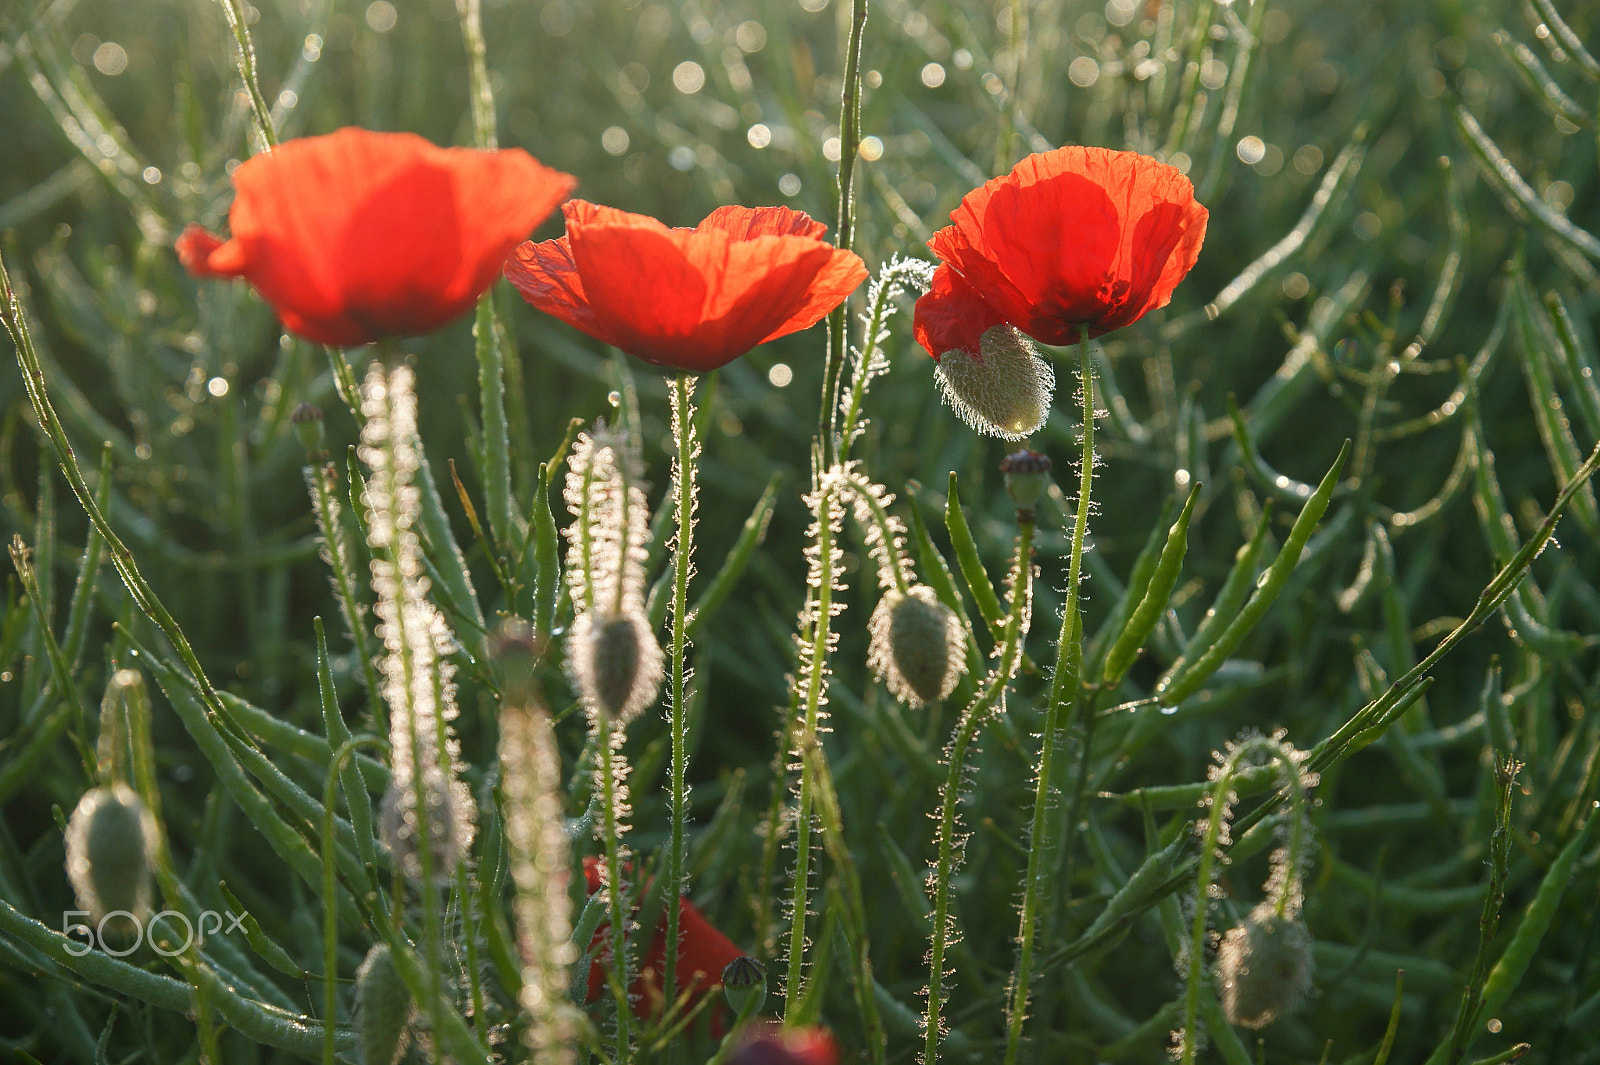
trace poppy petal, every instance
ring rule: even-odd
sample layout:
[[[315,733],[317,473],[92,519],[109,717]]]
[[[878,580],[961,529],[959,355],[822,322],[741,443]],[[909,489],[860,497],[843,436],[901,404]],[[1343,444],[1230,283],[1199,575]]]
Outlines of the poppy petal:
[[[979,357],[982,335],[988,328],[1005,322],[1005,318],[948,264],[942,264],[935,269],[929,291],[917,300],[914,307],[913,334],[917,342],[937,361],[947,352],[954,350],[964,351],[975,357]]]

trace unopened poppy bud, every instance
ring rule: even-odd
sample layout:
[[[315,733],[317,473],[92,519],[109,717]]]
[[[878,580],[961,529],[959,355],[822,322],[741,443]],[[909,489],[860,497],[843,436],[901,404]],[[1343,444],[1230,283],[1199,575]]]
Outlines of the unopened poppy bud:
[[[504,698],[511,703],[522,704],[528,700],[534,688],[535,670],[544,650],[544,643],[525,620],[513,617],[505,620],[489,638],[488,653],[500,676]]]
[[[1311,985],[1313,965],[1309,932],[1297,916],[1278,916],[1271,902],[1258,905],[1242,924],[1228,931],[1219,948],[1214,973],[1225,1016],[1231,1024],[1252,1029],[1260,1028],[1293,1011]]]
[[[94,788],[83,796],[69,820],[65,838],[66,868],[80,908],[87,911],[100,932],[120,937],[132,934],[151,909],[151,860],[158,844],[157,829],[153,818],[133,789],[119,781],[107,787]]]
[[[593,711],[610,720],[629,721],[653,701],[661,682],[663,655],[643,611],[626,609],[619,613],[585,612],[575,620],[567,646],[567,666],[585,704]]]
[[[311,402],[302,402],[293,409],[290,420],[301,443],[309,454],[320,455],[323,451],[324,438],[323,411]]]
[[[356,974],[356,1022],[365,1065],[394,1065],[403,1057],[409,1043],[410,1027],[414,1009],[410,993],[397,970],[389,947],[381,942],[371,948]]]
[[[467,784],[457,779],[437,779],[439,775],[432,773],[426,786],[426,832],[431,852],[432,878],[436,883],[447,884],[453,881],[457,867],[470,850],[476,829],[476,806]],[[381,801],[379,831],[383,842],[408,879],[419,881],[423,874],[421,854],[417,844],[423,820],[416,814],[416,792],[412,782],[391,783]]]
[[[723,970],[721,979],[727,1003],[739,1018],[754,1016],[761,1009],[767,994],[765,967],[756,959],[747,955],[741,955],[728,964]]]
[[[1037,502],[1048,486],[1052,464],[1048,456],[1030,449],[1023,449],[1005,456],[1000,465],[1006,489],[1019,511],[1031,512]]]
[[[869,623],[870,640],[868,663],[895,697],[915,706],[945,698],[953,689],[965,666],[963,631],[959,619],[928,586],[918,585],[903,593],[892,589],[883,596]]]
[[[964,422],[979,432],[1009,440],[1021,440],[1039,429],[1048,417],[1055,382],[1052,367],[1038,355],[1031,341],[1013,326],[1002,324],[990,327],[981,336],[978,354],[959,349],[944,351],[934,372],[944,399]]]

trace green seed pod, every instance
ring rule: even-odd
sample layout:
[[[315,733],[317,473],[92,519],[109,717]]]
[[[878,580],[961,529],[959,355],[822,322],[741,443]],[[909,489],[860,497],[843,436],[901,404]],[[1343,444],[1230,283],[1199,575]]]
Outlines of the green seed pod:
[[[403,1056],[407,1048],[414,1008],[410,993],[399,974],[388,946],[379,942],[371,948],[356,974],[356,1023],[365,1065],[395,1065]]]
[[[626,607],[619,613],[585,612],[574,621],[567,645],[567,668],[587,708],[607,719],[627,723],[654,700],[662,679],[663,653],[642,610]]]
[[[1005,456],[1000,466],[1007,492],[1020,512],[1031,513],[1033,508],[1048,486],[1052,464],[1049,457],[1040,452],[1026,448]]]
[[[1295,915],[1279,916],[1270,902],[1258,905],[1242,924],[1228,931],[1220,946],[1213,972],[1225,1015],[1231,1024],[1252,1029],[1262,1028],[1294,1010],[1311,985],[1313,964],[1309,931]]]
[[[944,698],[953,689],[965,667],[962,626],[958,617],[939,600],[931,588],[918,584],[903,594],[892,589],[882,598],[869,623],[870,640],[868,663],[896,697],[914,706]]]
[[[1037,353],[1031,341],[1013,326],[1003,324],[990,327],[982,335],[977,355],[956,348],[946,352],[940,358],[935,373],[943,397],[961,419],[977,431],[1009,440],[1021,440],[1040,428],[1048,417],[1055,382],[1052,368]]]
[[[727,1003],[739,1018],[748,1018],[758,1013],[765,1001],[767,992],[765,967],[753,957],[741,955],[728,964],[722,972],[722,983]]]
[[[123,937],[131,934],[150,912],[152,890],[150,864],[158,844],[157,825],[138,796],[128,785],[118,782],[86,792],[75,809],[66,830],[66,868],[80,907],[89,912],[98,929],[109,935]],[[118,914],[111,921],[105,921],[107,914]]]

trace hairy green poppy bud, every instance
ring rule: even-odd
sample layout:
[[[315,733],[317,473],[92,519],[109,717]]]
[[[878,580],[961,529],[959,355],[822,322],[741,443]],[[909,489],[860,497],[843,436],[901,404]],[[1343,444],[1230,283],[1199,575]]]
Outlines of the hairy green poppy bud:
[[[477,809],[469,788],[460,779],[448,779],[438,772],[427,772],[426,794],[426,830],[432,856],[432,876],[435,883],[448,884],[454,880],[457,865],[467,857],[475,835]],[[416,815],[416,792],[412,783],[391,783],[381,801],[379,830],[382,841],[406,876],[413,881],[419,881],[424,873],[417,843],[422,819]]]
[[[1009,440],[1021,440],[1040,428],[1048,417],[1055,382],[1052,367],[1038,355],[1031,341],[1013,326],[1002,324],[991,327],[981,335],[980,350],[976,355],[958,348],[944,352],[934,373],[944,399],[964,422],[979,432]]]
[[[1005,457],[1000,464],[1006,489],[1019,511],[1030,513],[1050,482],[1051,460],[1045,454],[1029,449],[1022,449]]]
[[[654,700],[662,678],[663,653],[642,610],[627,607],[620,613],[585,612],[575,619],[567,645],[567,668],[586,706],[608,719],[627,723]]]
[[[125,783],[118,782],[91,790],[82,797],[69,820],[65,838],[66,868],[80,908],[89,912],[97,927],[107,934],[120,937],[131,934],[151,910],[151,861],[158,844],[157,825],[137,794]],[[105,918],[110,914],[118,915],[106,922]]]
[[[726,1001],[739,1018],[753,1017],[761,1009],[767,994],[765,967],[756,959],[747,955],[741,955],[728,964],[723,970],[721,978]]]
[[[366,1065],[395,1065],[403,1056],[407,1048],[414,1009],[410,993],[400,976],[388,945],[380,942],[371,948],[356,974],[356,1025]]]
[[[869,622],[870,640],[868,663],[896,697],[914,706],[944,698],[953,689],[965,666],[963,631],[959,619],[928,586],[917,585],[903,594],[893,589],[884,595]]]
[[[1293,1011],[1312,983],[1311,935],[1297,916],[1279,916],[1269,901],[1258,905],[1242,924],[1228,931],[1219,948],[1214,973],[1225,1015],[1231,1024],[1253,1029],[1260,1028]]]

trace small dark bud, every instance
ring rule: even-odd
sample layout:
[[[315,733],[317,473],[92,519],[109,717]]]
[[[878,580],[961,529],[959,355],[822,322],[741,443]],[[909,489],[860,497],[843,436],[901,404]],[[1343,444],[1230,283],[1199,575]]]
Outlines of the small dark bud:
[[[754,1016],[764,1004],[767,992],[765,967],[753,957],[741,955],[728,964],[722,972],[722,982],[726,1000],[739,1018]]]
[[[296,406],[290,416],[290,420],[303,446],[312,455],[322,454],[324,440],[323,413],[320,408],[308,402],[302,402]]]
[[[1031,511],[1048,486],[1052,464],[1048,456],[1030,449],[1024,449],[1005,456],[1000,465],[1006,489],[1019,511]]]

